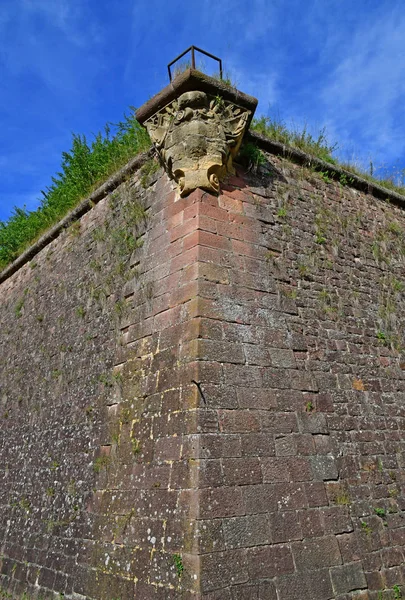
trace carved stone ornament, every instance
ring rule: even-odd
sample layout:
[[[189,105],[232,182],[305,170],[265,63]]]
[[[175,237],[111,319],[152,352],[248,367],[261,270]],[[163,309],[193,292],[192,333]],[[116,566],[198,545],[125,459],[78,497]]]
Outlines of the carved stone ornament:
[[[177,182],[181,196],[185,196],[198,187],[215,193],[219,192],[220,180],[233,171],[232,160],[238,152],[251,111],[224,100],[221,96],[211,97],[201,91],[191,91],[184,93],[145,121],[144,123],[169,176]]]

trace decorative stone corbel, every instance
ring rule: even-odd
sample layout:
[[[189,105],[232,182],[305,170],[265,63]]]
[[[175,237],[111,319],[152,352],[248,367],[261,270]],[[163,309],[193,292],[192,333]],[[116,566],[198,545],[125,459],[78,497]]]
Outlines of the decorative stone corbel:
[[[181,196],[185,196],[197,188],[202,188],[215,193],[219,192],[221,179],[234,172],[232,161],[239,149],[245,131],[250,121],[256,105],[251,98],[237,92],[228,92],[228,99],[220,94],[224,86],[205,76],[204,80],[210,80],[209,86],[205,85],[205,90],[200,89],[188,90],[181,93],[184,86],[178,85],[179,94],[162,107],[162,102],[155,104],[156,111],[152,112],[151,107],[147,104],[148,114],[144,116],[144,109],[139,110],[137,116],[146,128],[165,168],[169,176],[177,182]],[[233,100],[238,98],[238,94],[244,99],[248,98],[250,105],[246,106],[246,100],[241,105]],[[190,71],[197,83],[201,83],[201,73],[196,78],[195,71]]]
[[[169,176],[177,182],[182,197],[199,187],[217,193],[219,189],[219,182],[227,173],[233,173],[232,161],[239,149],[250,113],[251,112],[224,100],[220,96],[210,97],[204,92],[198,91],[186,92],[148,119],[144,124],[157,150]]]

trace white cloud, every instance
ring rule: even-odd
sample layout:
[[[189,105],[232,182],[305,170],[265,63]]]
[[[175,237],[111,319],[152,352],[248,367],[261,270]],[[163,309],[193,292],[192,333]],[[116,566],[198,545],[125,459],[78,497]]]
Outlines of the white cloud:
[[[28,26],[33,16],[38,15],[42,16],[47,22],[49,27],[58,29],[69,43],[82,47],[92,41],[93,36],[97,36],[95,28],[89,27],[92,22],[84,22],[86,14],[88,12],[86,0],[79,1],[75,0],[20,0],[21,5],[20,14],[24,19]]]
[[[271,31],[274,27],[273,10],[272,3],[268,0],[224,0],[220,2],[217,0],[205,0],[201,5],[197,14],[203,25],[208,31],[218,30],[221,31],[221,36],[225,36],[232,41],[232,47],[239,46],[244,43],[253,41],[257,42]]]
[[[82,56],[81,66],[83,70],[92,59],[87,51],[100,41],[100,35],[97,24],[89,18],[89,9],[86,1],[70,0],[4,0],[0,9],[0,34],[2,38],[2,47],[0,51],[0,63],[8,74],[15,79],[34,75],[40,79],[45,86],[55,93],[77,92],[82,81],[81,74],[73,67],[79,56]],[[103,67],[93,60],[92,68],[96,71]]]
[[[341,146],[352,146],[351,140],[355,137],[358,141],[358,147],[355,151],[360,158],[366,161],[370,155],[381,161],[383,156],[386,161],[394,160],[405,152],[405,141],[403,135],[403,121],[405,101],[405,80],[403,76],[405,65],[404,41],[405,37],[405,15],[400,7],[396,10],[374,15],[373,20],[369,19],[362,22],[351,39],[346,40],[346,44],[341,49],[337,43],[334,50],[339,52],[336,65],[332,70],[321,92],[321,99],[325,108],[325,120],[328,124],[328,128],[337,138]]]
[[[241,91],[257,98],[259,102],[257,114],[267,114],[269,106],[274,106],[279,100],[278,76],[275,68],[264,72],[256,70],[248,70],[228,61],[230,77],[233,84]],[[228,70],[225,67],[225,72]]]

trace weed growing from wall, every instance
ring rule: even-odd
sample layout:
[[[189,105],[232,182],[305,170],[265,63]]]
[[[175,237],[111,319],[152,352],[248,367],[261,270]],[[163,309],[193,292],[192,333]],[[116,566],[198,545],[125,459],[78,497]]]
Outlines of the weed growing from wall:
[[[261,151],[256,144],[250,142],[243,144],[239,152],[238,159],[249,170],[256,172],[260,166],[266,163],[267,159]]]
[[[147,188],[152,177],[158,170],[160,166],[158,162],[152,158],[147,161],[140,169],[141,176],[140,181],[142,187]]]
[[[180,579],[182,575],[184,570],[184,567],[181,555],[179,554],[174,554],[173,557],[173,562],[178,576]]]

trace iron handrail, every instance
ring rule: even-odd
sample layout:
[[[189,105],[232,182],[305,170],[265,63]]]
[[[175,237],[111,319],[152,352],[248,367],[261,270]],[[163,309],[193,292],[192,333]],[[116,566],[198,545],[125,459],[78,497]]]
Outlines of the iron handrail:
[[[181,59],[184,55],[191,51],[191,64],[193,69],[197,68],[196,67],[195,56],[195,51],[205,55],[212,59],[217,61],[219,64],[219,71],[221,81],[223,76],[222,67],[222,60],[212,54],[193,45],[192,45],[168,64],[168,70],[170,82],[172,81],[171,66],[176,62]]]

